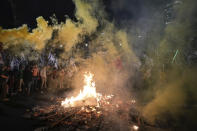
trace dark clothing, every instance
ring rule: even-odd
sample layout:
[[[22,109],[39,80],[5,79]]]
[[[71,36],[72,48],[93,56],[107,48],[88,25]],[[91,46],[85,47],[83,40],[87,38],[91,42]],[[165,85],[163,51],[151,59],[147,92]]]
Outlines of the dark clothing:
[[[23,78],[25,83],[30,82],[28,81],[32,81],[32,74],[31,70],[27,69],[25,69],[23,73]]]
[[[23,80],[24,70],[19,70],[19,77],[21,80],[22,78]]]
[[[1,77],[1,75],[3,75],[7,77],[9,76],[9,74],[6,70],[4,71],[0,71],[0,81],[2,83],[6,82],[7,84],[8,78],[5,78]]]
[[[3,82],[3,77],[2,79],[1,75],[3,75],[3,72],[0,68],[0,84]]]
[[[32,72],[32,77],[33,75],[32,80],[33,90],[37,90],[38,88],[39,72],[39,69],[37,67],[33,67]]]
[[[9,71],[9,77],[8,81],[9,91],[10,94],[14,91],[15,81],[14,71]]]
[[[4,78],[1,76],[3,75],[7,77],[9,76],[8,72],[5,70],[3,71],[1,71],[0,74],[0,86],[1,94],[1,98],[5,98],[7,93],[7,89],[8,85],[7,87],[8,78]]]
[[[36,77],[33,77],[32,80],[33,90],[39,89],[38,88],[38,79],[40,78]]]
[[[29,95],[31,91],[32,83],[32,74],[31,69],[27,68],[26,68],[23,73],[23,78],[25,86],[25,87],[27,90],[27,95]]]

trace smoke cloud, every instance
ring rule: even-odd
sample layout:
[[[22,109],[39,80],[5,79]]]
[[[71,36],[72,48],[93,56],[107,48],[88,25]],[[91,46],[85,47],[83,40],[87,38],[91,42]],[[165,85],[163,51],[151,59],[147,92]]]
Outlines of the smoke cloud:
[[[126,88],[128,80],[133,74],[133,70],[132,69],[136,68],[139,63],[138,59],[129,44],[128,40],[128,36],[125,30],[118,29],[113,23],[108,20],[105,12],[103,3],[98,0],[93,1],[89,0],[73,0],[76,7],[75,14],[77,21],[74,21],[69,18],[66,18],[65,22],[58,24],[54,18],[52,18],[53,25],[49,25],[47,21],[41,16],[37,18],[37,27],[30,32],[27,25],[24,25],[18,28],[12,29],[0,29],[0,42],[4,43],[3,48],[9,52],[11,52],[11,57],[25,57],[29,62],[34,60],[39,61],[43,54],[50,56],[52,53],[58,60],[59,66],[64,66],[71,72],[75,72],[71,82],[72,87],[76,88],[76,92],[81,89],[83,84],[82,82],[84,72],[90,71],[94,74],[94,78],[96,82],[97,89],[103,93],[110,93],[119,95],[121,91],[123,94],[127,92],[127,88]],[[72,62],[79,63],[74,68]]]
[[[83,76],[84,71],[91,71],[94,75],[98,91],[105,93],[109,93],[118,94],[122,96],[127,96],[128,91],[133,87],[138,99],[139,109],[146,120],[154,124],[160,122],[167,123],[169,120],[171,126],[178,127],[185,125],[183,129],[187,129],[196,124],[195,119],[197,99],[196,88],[197,83],[195,79],[196,75],[196,24],[196,11],[197,2],[194,0],[167,1],[159,0],[146,0],[136,1],[122,0],[124,1],[117,0],[113,1],[107,9],[115,17],[110,21],[102,2],[98,0],[73,0],[76,6],[76,10],[75,14],[77,22],[67,18],[63,23],[51,25],[42,17],[37,17],[37,27],[30,32],[26,24],[18,28],[5,30],[0,27],[0,42],[4,43],[4,49],[10,50],[13,56],[21,56],[21,52],[30,60],[37,58],[44,52],[55,52],[54,49],[59,49],[62,51],[57,55],[59,63],[67,63],[72,58],[76,63],[80,63],[72,80],[72,86],[79,90],[82,86]],[[33,49],[38,55],[31,54]],[[137,5],[138,9],[133,5]],[[68,66],[70,71],[72,69]]]
[[[144,0],[137,1],[133,0],[116,0],[110,3],[111,6],[108,9],[117,25],[121,28],[125,28],[130,42],[132,44],[133,50],[140,61],[141,65],[134,78],[135,80],[135,90],[137,94],[140,106],[139,109],[144,117],[151,123],[174,127],[178,129],[185,130],[192,129],[196,124],[194,115],[197,113],[195,110],[196,102],[196,82],[194,81],[196,72],[196,31],[196,11],[197,2],[194,0],[175,0],[171,1],[153,0],[148,1]],[[125,15],[127,17],[121,17]]]
[[[156,2],[146,2],[146,6],[142,5],[141,13],[134,23],[127,21],[125,22],[133,26],[128,26],[128,34],[131,36],[129,40],[131,41],[134,51],[142,63],[139,73],[141,77],[135,78],[144,83],[136,85],[139,89],[137,90],[140,103],[142,104],[140,109],[143,115],[149,122],[171,126],[179,129],[180,127],[184,130],[192,129],[196,123],[195,117],[190,114],[196,114],[195,107],[197,101],[196,98],[196,82],[194,81],[196,72],[196,57],[195,53],[196,49],[195,42],[196,44],[196,30],[194,29],[196,26],[195,15],[197,11],[195,7],[197,6],[197,2],[193,0],[183,0],[179,1],[168,1],[164,2],[160,1]]]

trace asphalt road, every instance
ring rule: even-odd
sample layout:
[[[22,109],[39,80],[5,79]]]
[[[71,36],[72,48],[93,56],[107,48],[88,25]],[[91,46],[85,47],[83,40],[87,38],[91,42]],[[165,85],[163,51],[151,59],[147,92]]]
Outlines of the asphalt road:
[[[47,95],[39,94],[38,93],[27,97],[28,96],[18,96],[12,97],[8,100],[10,101],[0,101],[0,127],[2,131],[23,131],[31,131],[35,129],[40,123],[40,121],[32,119],[31,119],[24,118],[29,116],[26,116],[28,110],[30,110],[34,107],[38,105],[48,104],[51,102],[48,93]]]

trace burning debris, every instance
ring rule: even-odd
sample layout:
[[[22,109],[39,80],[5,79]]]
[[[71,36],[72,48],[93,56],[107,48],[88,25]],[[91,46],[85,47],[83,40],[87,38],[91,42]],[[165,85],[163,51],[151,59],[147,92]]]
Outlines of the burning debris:
[[[66,130],[70,131],[77,130],[88,130],[107,131],[105,130],[114,131],[118,130],[129,131],[136,131],[140,129],[152,129],[156,127],[146,123],[139,113],[136,108],[136,101],[133,99],[126,101],[120,99],[114,95],[102,95],[101,93],[97,93],[96,88],[95,82],[93,80],[93,74],[89,72],[84,72],[84,84],[83,89],[76,97],[66,98],[67,99],[61,98],[56,98],[55,103],[47,106],[37,106],[33,108],[31,112],[29,112],[30,116],[27,118],[31,118],[42,121],[35,130]]]
[[[95,83],[93,80],[93,76],[94,76],[93,74],[89,72],[88,74],[87,71],[84,75],[85,79],[84,77],[85,86],[84,84],[82,92],[80,89],[80,93],[75,97],[72,97],[69,99],[66,98],[64,101],[62,101],[61,105],[65,107],[72,107],[86,105],[97,105],[98,108],[104,101],[106,104],[106,100],[111,99],[113,96],[114,95],[102,96],[102,94],[96,92],[96,88]]]
[[[47,127],[47,129],[65,129],[70,131],[73,130],[117,130],[124,129],[129,130],[132,126],[134,130],[138,130],[138,126],[135,125],[139,123],[134,123],[130,121],[128,111],[129,113],[129,107],[131,107],[132,106],[127,103],[127,104],[118,105],[118,106],[114,104],[101,105],[100,107],[96,106],[91,106],[87,105],[74,107],[67,107],[61,106],[61,101],[64,99],[59,99],[56,104],[48,106],[40,107],[38,106],[34,108],[33,109],[31,113],[31,118],[38,119],[45,123],[41,126]],[[110,103],[110,100],[107,100],[107,103]]]
[[[86,83],[83,88],[83,91],[80,90],[80,91],[79,95],[75,97],[71,97],[70,99],[66,99],[63,101],[62,101],[61,105],[65,107],[74,107],[74,106],[83,104],[83,105],[85,104],[90,105],[94,104],[93,105],[97,103],[98,105],[99,103],[99,99],[100,101],[101,94],[97,93],[96,91],[95,82],[93,82],[93,74],[89,73],[85,73],[84,76],[85,77],[84,82]]]
[[[66,130],[70,131],[77,130],[88,130],[105,131],[107,130],[112,131],[121,130],[126,131],[149,130],[157,130],[161,129],[158,126],[149,124],[139,112],[136,106],[136,100],[134,99],[126,100],[122,100],[119,96],[113,95],[103,95],[96,91],[96,85],[93,79],[93,74],[89,72],[84,72],[84,83],[83,90],[80,90],[80,93],[76,97],[66,98],[67,99],[58,97],[54,102],[55,103],[47,106],[37,106],[33,108],[31,112],[29,112],[30,116],[29,118],[34,118],[32,119],[41,120],[40,125],[36,125],[37,128],[34,130]]]
[[[135,100],[124,102],[120,101],[113,102],[116,96],[112,95],[104,96],[96,92],[96,88],[95,83],[93,80],[93,74],[89,72],[84,74],[84,80],[85,84],[82,91],[76,97],[72,97],[68,99],[58,98],[56,101],[56,103],[51,105],[42,107],[38,106],[34,108],[31,113],[32,118],[38,119],[45,122],[45,127],[47,124],[47,129],[60,128],[68,130],[120,130],[118,129],[129,130],[133,126],[132,130],[138,130],[139,127],[131,122],[130,121],[129,113],[132,106],[134,109]]]

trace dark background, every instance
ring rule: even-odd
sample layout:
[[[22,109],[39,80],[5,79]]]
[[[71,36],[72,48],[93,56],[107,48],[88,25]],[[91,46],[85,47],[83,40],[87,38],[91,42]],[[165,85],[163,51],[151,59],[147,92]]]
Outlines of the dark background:
[[[49,20],[51,15],[55,14],[59,22],[61,21],[65,21],[65,15],[68,15],[71,19],[75,20],[75,15],[74,17],[75,10],[75,6],[72,0],[57,0],[59,1],[54,0],[50,1],[48,0],[1,0],[0,11],[0,26],[4,28],[9,28],[18,27],[22,25],[22,24],[26,24],[31,28],[37,27],[36,26],[36,19],[38,16],[42,16],[47,20]],[[136,20],[138,17],[140,13],[142,0],[123,0],[124,2],[120,0],[103,0],[106,12],[107,12],[109,21],[110,20],[114,20],[118,22],[121,20],[129,19]],[[126,5],[129,8],[125,8]]]
[[[36,25],[36,19],[38,16],[42,16],[46,19],[49,20],[50,16],[52,16],[54,13],[60,22],[65,20],[65,15],[67,15],[73,19],[74,15],[75,6],[72,0],[60,0],[56,1],[46,0],[1,0],[0,11],[0,18],[1,18],[0,22],[0,26],[1,26],[4,28],[11,28],[20,26],[23,24],[28,24],[29,27],[35,27]]]

